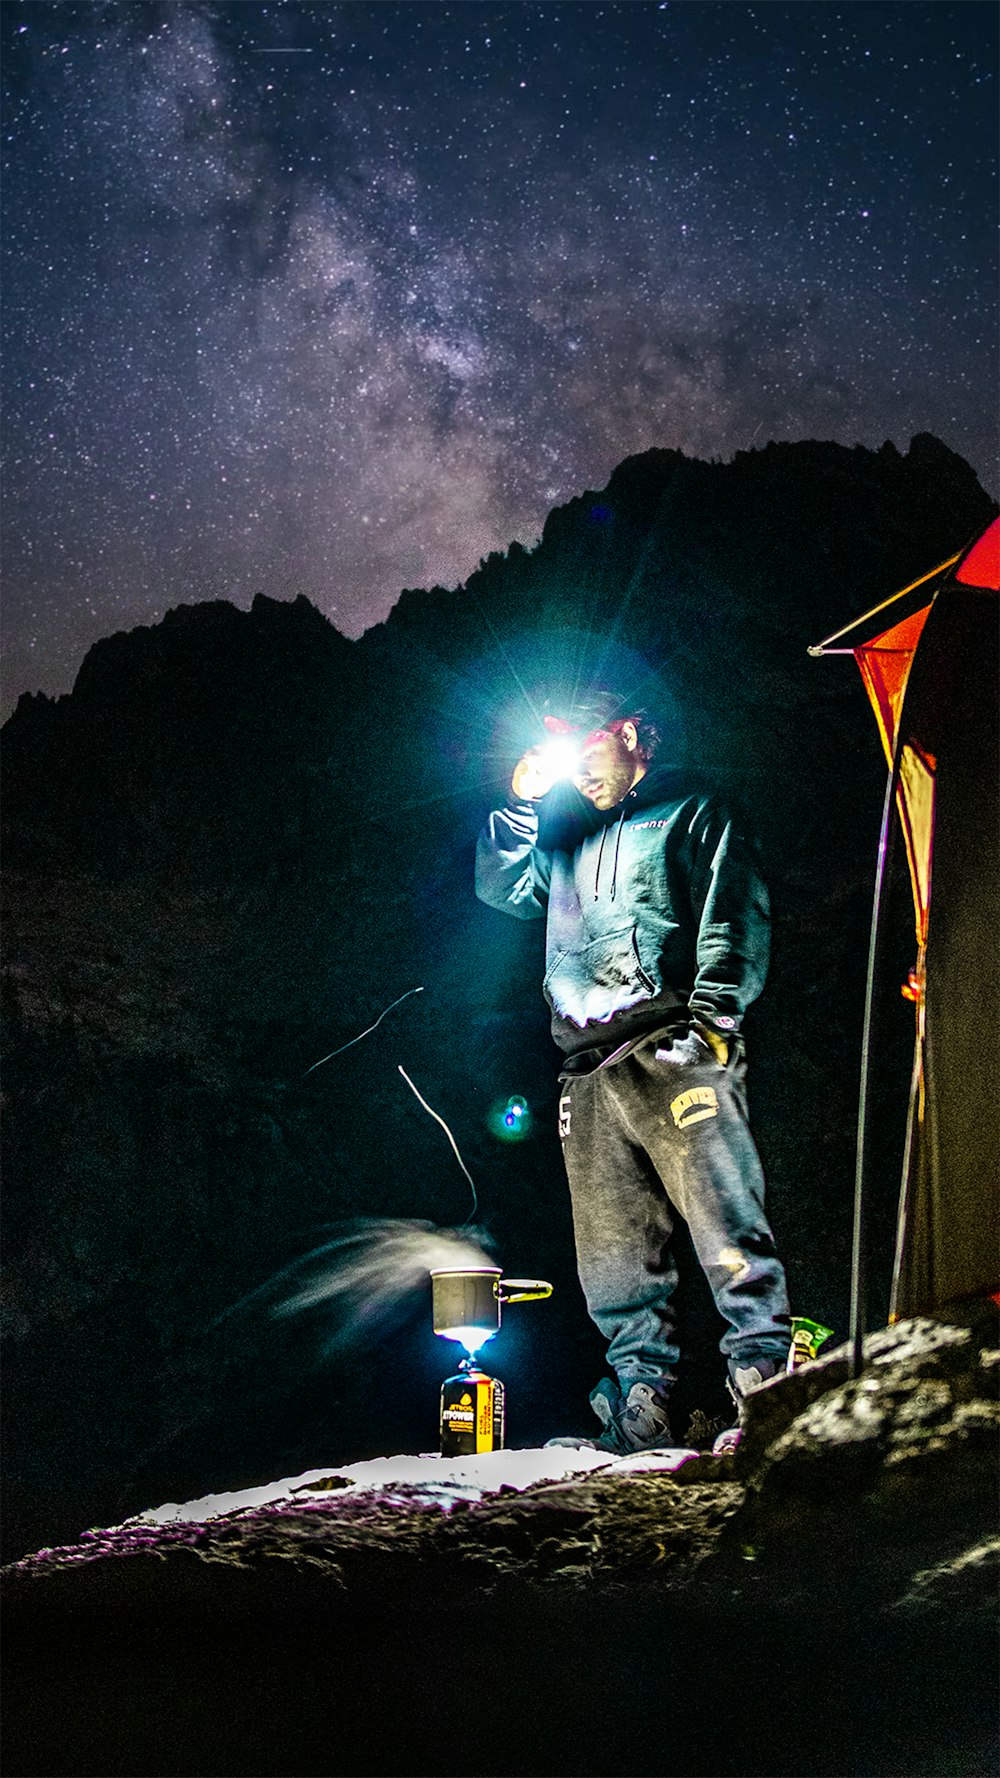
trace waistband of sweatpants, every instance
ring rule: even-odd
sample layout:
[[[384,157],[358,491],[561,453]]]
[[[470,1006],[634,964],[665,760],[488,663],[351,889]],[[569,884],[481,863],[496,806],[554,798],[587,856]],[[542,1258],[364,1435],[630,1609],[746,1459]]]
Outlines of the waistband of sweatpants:
[[[570,1080],[588,1075],[619,1062],[646,1044],[660,1039],[690,1025],[690,1015],[685,1012],[683,1016],[679,1014],[666,1023],[640,1033],[616,1046],[598,1047],[578,1052],[568,1058],[559,1075],[560,1080]]]

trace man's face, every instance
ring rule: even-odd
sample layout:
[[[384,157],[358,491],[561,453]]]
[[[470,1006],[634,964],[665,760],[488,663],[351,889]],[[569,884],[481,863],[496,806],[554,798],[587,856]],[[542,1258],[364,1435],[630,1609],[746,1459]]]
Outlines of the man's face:
[[[645,771],[645,765],[637,750],[636,730],[631,723],[625,723],[621,730],[595,730],[585,738],[580,751],[580,768],[573,780],[579,790],[600,810],[610,809],[620,802]]]

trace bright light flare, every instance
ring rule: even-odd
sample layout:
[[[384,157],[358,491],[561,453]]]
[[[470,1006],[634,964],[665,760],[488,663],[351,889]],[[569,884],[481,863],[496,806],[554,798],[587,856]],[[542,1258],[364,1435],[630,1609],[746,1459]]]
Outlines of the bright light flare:
[[[457,1326],[438,1330],[438,1336],[461,1343],[472,1360],[484,1344],[495,1336],[496,1329],[487,1329],[477,1326]]]
[[[580,750],[577,742],[565,734],[552,737],[543,743],[539,750],[541,760],[553,781],[566,780],[578,775],[581,765]]]

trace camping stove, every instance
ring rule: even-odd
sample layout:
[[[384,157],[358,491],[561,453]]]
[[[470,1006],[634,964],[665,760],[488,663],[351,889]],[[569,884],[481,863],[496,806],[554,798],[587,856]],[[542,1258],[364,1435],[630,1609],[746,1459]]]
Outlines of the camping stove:
[[[480,1369],[475,1361],[480,1350],[500,1329],[502,1304],[550,1297],[553,1286],[543,1280],[503,1279],[500,1267],[432,1271],[434,1332],[460,1343],[467,1352],[456,1373],[442,1383],[440,1403],[440,1455],[460,1456],[504,1448],[505,1393],[503,1384]]]

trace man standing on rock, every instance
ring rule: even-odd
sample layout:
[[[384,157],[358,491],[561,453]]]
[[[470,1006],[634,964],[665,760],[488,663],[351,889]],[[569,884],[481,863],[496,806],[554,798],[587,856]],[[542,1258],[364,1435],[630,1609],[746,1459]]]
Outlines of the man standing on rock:
[[[735,1401],[784,1368],[791,1336],[785,1278],[763,1206],[764,1176],[747,1120],[742,1015],[763,987],[769,952],[768,895],[728,813],[676,770],[654,764],[660,734],[645,713],[604,696],[596,706],[545,725],[575,749],[570,778],[559,781],[549,745],[530,749],[514,768],[510,805],[491,813],[477,848],[476,891],[486,904],[519,918],[547,918],[544,992],[552,1012],[552,1033],[562,1052],[560,1134],[571,1196],[579,1272],[590,1315],[607,1341],[613,1378],[601,1380],[589,1398],[603,1427],[595,1445],[620,1454],[672,1443],[667,1407],[679,1357],[673,1302],[678,1277],[670,1246],[676,1214],[683,1217],[727,1328],[721,1344]]]

